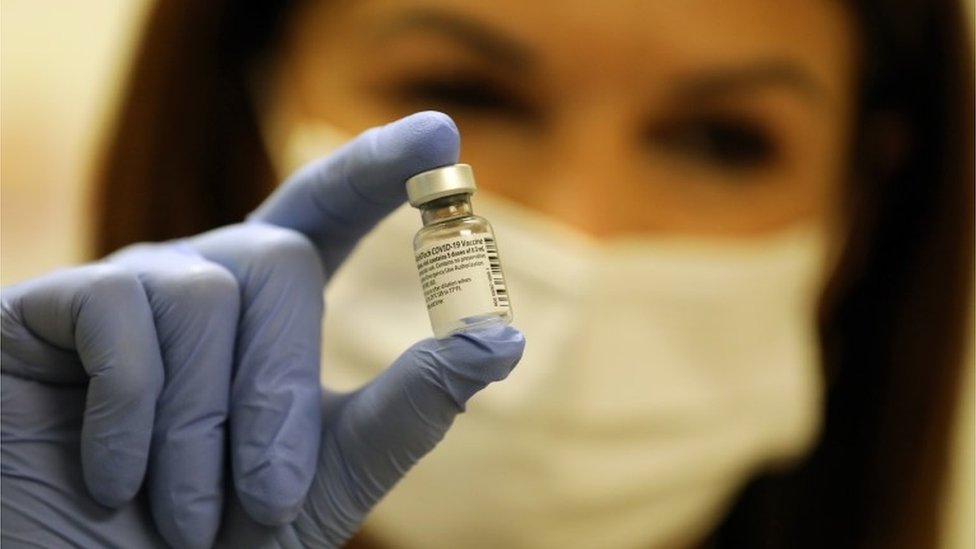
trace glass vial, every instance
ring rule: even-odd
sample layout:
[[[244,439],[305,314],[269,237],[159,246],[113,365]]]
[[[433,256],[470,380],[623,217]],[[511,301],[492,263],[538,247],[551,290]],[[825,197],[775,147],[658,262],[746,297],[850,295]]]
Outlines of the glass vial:
[[[464,164],[457,164],[420,173],[407,180],[406,187],[410,204],[420,210],[423,226],[414,237],[414,249],[419,275],[435,337],[442,338],[456,332],[494,323],[509,323],[513,317],[493,231],[487,219],[474,215],[470,199],[476,188],[471,166]]]

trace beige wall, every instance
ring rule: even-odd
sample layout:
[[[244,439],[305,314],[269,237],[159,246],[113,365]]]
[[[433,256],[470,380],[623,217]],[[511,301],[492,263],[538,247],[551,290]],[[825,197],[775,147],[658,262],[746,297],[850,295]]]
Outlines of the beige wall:
[[[3,285],[85,258],[88,247],[88,215],[86,185],[94,146],[123,69],[147,0],[3,0],[0,4],[0,193],[0,281]]]
[[[0,4],[0,252],[0,283],[5,285],[87,257],[89,215],[85,182],[91,169],[90,161],[145,9],[148,0],[3,0]],[[969,360],[957,440],[956,462],[947,518],[948,548],[974,548],[974,490],[974,386],[973,359]]]

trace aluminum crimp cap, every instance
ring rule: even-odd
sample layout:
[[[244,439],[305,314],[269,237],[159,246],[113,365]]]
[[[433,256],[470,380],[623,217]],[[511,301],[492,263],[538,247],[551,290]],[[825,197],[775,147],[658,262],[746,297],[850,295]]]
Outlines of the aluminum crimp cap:
[[[412,206],[417,207],[439,198],[463,193],[470,194],[476,192],[476,185],[471,167],[467,164],[454,164],[419,173],[409,178],[406,182],[406,189],[409,202]]]

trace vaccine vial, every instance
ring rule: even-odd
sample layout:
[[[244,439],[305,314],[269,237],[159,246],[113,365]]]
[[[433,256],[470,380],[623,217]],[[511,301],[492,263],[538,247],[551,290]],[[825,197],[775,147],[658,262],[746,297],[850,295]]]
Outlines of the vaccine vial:
[[[421,284],[435,338],[442,338],[456,332],[495,323],[509,323],[513,317],[493,230],[487,220],[473,214],[471,199],[476,187],[471,167],[466,164],[456,164],[416,174],[407,180],[406,188],[410,204],[420,210],[423,226],[414,237],[414,250]]]

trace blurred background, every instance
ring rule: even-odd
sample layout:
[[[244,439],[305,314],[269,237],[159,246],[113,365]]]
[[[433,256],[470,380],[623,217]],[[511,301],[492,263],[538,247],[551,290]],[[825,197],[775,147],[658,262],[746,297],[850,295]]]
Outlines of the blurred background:
[[[60,267],[84,261],[90,257],[90,200],[88,188],[92,165],[150,0],[88,0],[80,3],[61,0],[3,0],[0,4],[0,283],[6,285]],[[971,352],[965,382],[962,387],[952,478],[945,523],[947,547],[952,549],[976,547],[976,474],[974,399],[976,379]]]
[[[0,203],[0,282],[4,285],[89,257],[89,200],[86,184],[90,178],[92,160],[119,87],[143,17],[149,2],[145,0],[91,0],[84,2],[68,2],[61,0],[3,0],[0,4],[0,161],[2,196]]]

